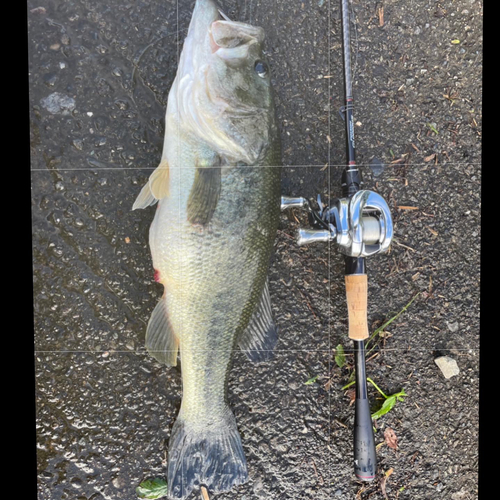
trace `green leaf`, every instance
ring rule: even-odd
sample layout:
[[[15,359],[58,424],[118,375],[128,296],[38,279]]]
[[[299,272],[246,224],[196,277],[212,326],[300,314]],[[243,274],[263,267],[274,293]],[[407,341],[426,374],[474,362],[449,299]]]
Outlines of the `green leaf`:
[[[455,39],[451,41],[451,43],[456,45],[459,44],[460,44],[460,40],[459,39]]]
[[[396,402],[396,397],[394,396],[389,396],[384,402],[381,408],[376,412],[371,415],[373,419],[377,419],[389,412],[394,406]]]
[[[151,500],[162,498],[167,495],[167,482],[161,479],[156,478],[152,480],[147,480],[141,483],[136,489],[136,493],[139,498]]]
[[[314,383],[315,383],[319,376],[320,375],[316,375],[315,377],[308,379],[305,383],[305,385],[310,385]]]
[[[393,395],[400,401],[404,401],[403,397],[406,397],[407,395],[403,389],[402,391]]]
[[[438,130],[435,128],[433,124],[429,123],[427,123],[428,127],[437,135],[439,134]]]
[[[335,361],[337,365],[341,368],[345,365],[346,360],[345,358],[345,354],[343,346],[340,343],[336,348],[336,352]]]
[[[386,398],[381,408],[376,412],[372,415],[372,419],[377,419],[389,412],[394,406],[397,401],[404,401],[403,397],[408,395],[403,390],[398,393],[396,393],[387,397]]]

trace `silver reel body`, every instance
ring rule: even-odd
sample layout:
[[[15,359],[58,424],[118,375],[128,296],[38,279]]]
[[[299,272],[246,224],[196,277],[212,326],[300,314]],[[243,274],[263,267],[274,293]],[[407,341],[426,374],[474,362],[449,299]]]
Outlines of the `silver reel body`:
[[[319,212],[313,209],[305,198],[299,198],[281,197],[281,210],[293,207],[298,207],[307,210],[312,216],[316,226],[320,226],[324,229],[299,229],[298,244],[303,245],[319,241],[336,241],[342,253],[352,257],[365,257],[387,251],[392,240],[393,232],[392,218],[386,201],[377,193],[367,190],[362,190],[357,192],[350,198],[335,199],[332,206],[323,210],[321,201],[318,195]]]

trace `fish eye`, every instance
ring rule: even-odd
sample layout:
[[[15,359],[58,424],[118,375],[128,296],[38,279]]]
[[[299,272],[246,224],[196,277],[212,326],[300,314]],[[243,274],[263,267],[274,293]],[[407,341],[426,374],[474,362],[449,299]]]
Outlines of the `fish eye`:
[[[263,78],[267,76],[269,69],[267,63],[259,60],[255,62],[254,68],[259,77]]]

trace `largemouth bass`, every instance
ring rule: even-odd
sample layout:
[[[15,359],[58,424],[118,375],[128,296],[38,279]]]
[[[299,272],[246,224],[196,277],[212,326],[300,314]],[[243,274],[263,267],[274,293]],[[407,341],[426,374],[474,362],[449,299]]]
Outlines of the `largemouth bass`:
[[[261,28],[230,20],[221,14],[213,0],[197,0],[179,62],[177,74],[169,94],[165,122],[165,139],[161,162],[140,193],[132,209],[143,208],[159,202],[149,234],[149,240],[156,280],[164,285],[164,293],[153,312],[146,331],[146,349],[156,360],[170,366],[176,365],[179,353],[182,377],[182,403],[169,442],[167,479],[170,498],[186,498],[195,487],[203,485],[214,493],[226,491],[248,480],[247,465],[234,415],[228,405],[227,381],[234,350],[239,347],[255,362],[268,360],[277,341],[276,328],[272,319],[267,274],[280,212],[280,148],[268,64],[263,53],[264,32]]]

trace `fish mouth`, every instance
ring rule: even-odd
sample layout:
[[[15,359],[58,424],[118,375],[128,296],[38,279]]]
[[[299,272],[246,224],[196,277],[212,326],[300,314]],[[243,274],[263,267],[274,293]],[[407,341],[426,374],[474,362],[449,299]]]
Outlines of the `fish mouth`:
[[[264,39],[264,33],[262,28],[257,27],[244,23],[220,19],[213,22],[210,27],[209,33],[210,45],[212,52],[217,54],[220,58],[228,60],[243,59],[248,56],[250,46],[257,43],[262,43]]]
[[[193,12],[188,32],[187,40],[192,40],[193,59],[195,50],[199,54],[204,53],[201,59],[216,53],[224,59],[232,59],[246,57],[249,45],[262,42],[264,37],[263,30],[248,24],[230,20],[218,7],[214,0],[197,0]]]
[[[213,36],[212,31],[210,28],[209,33],[209,39],[210,49],[212,53],[216,53],[219,49],[220,47],[216,42]]]
[[[216,3],[212,0],[196,0],[196,2],[189,27],[187,38],[194,38],[200,41],[209,33],[211,25],[216,21],[223,19]]]

